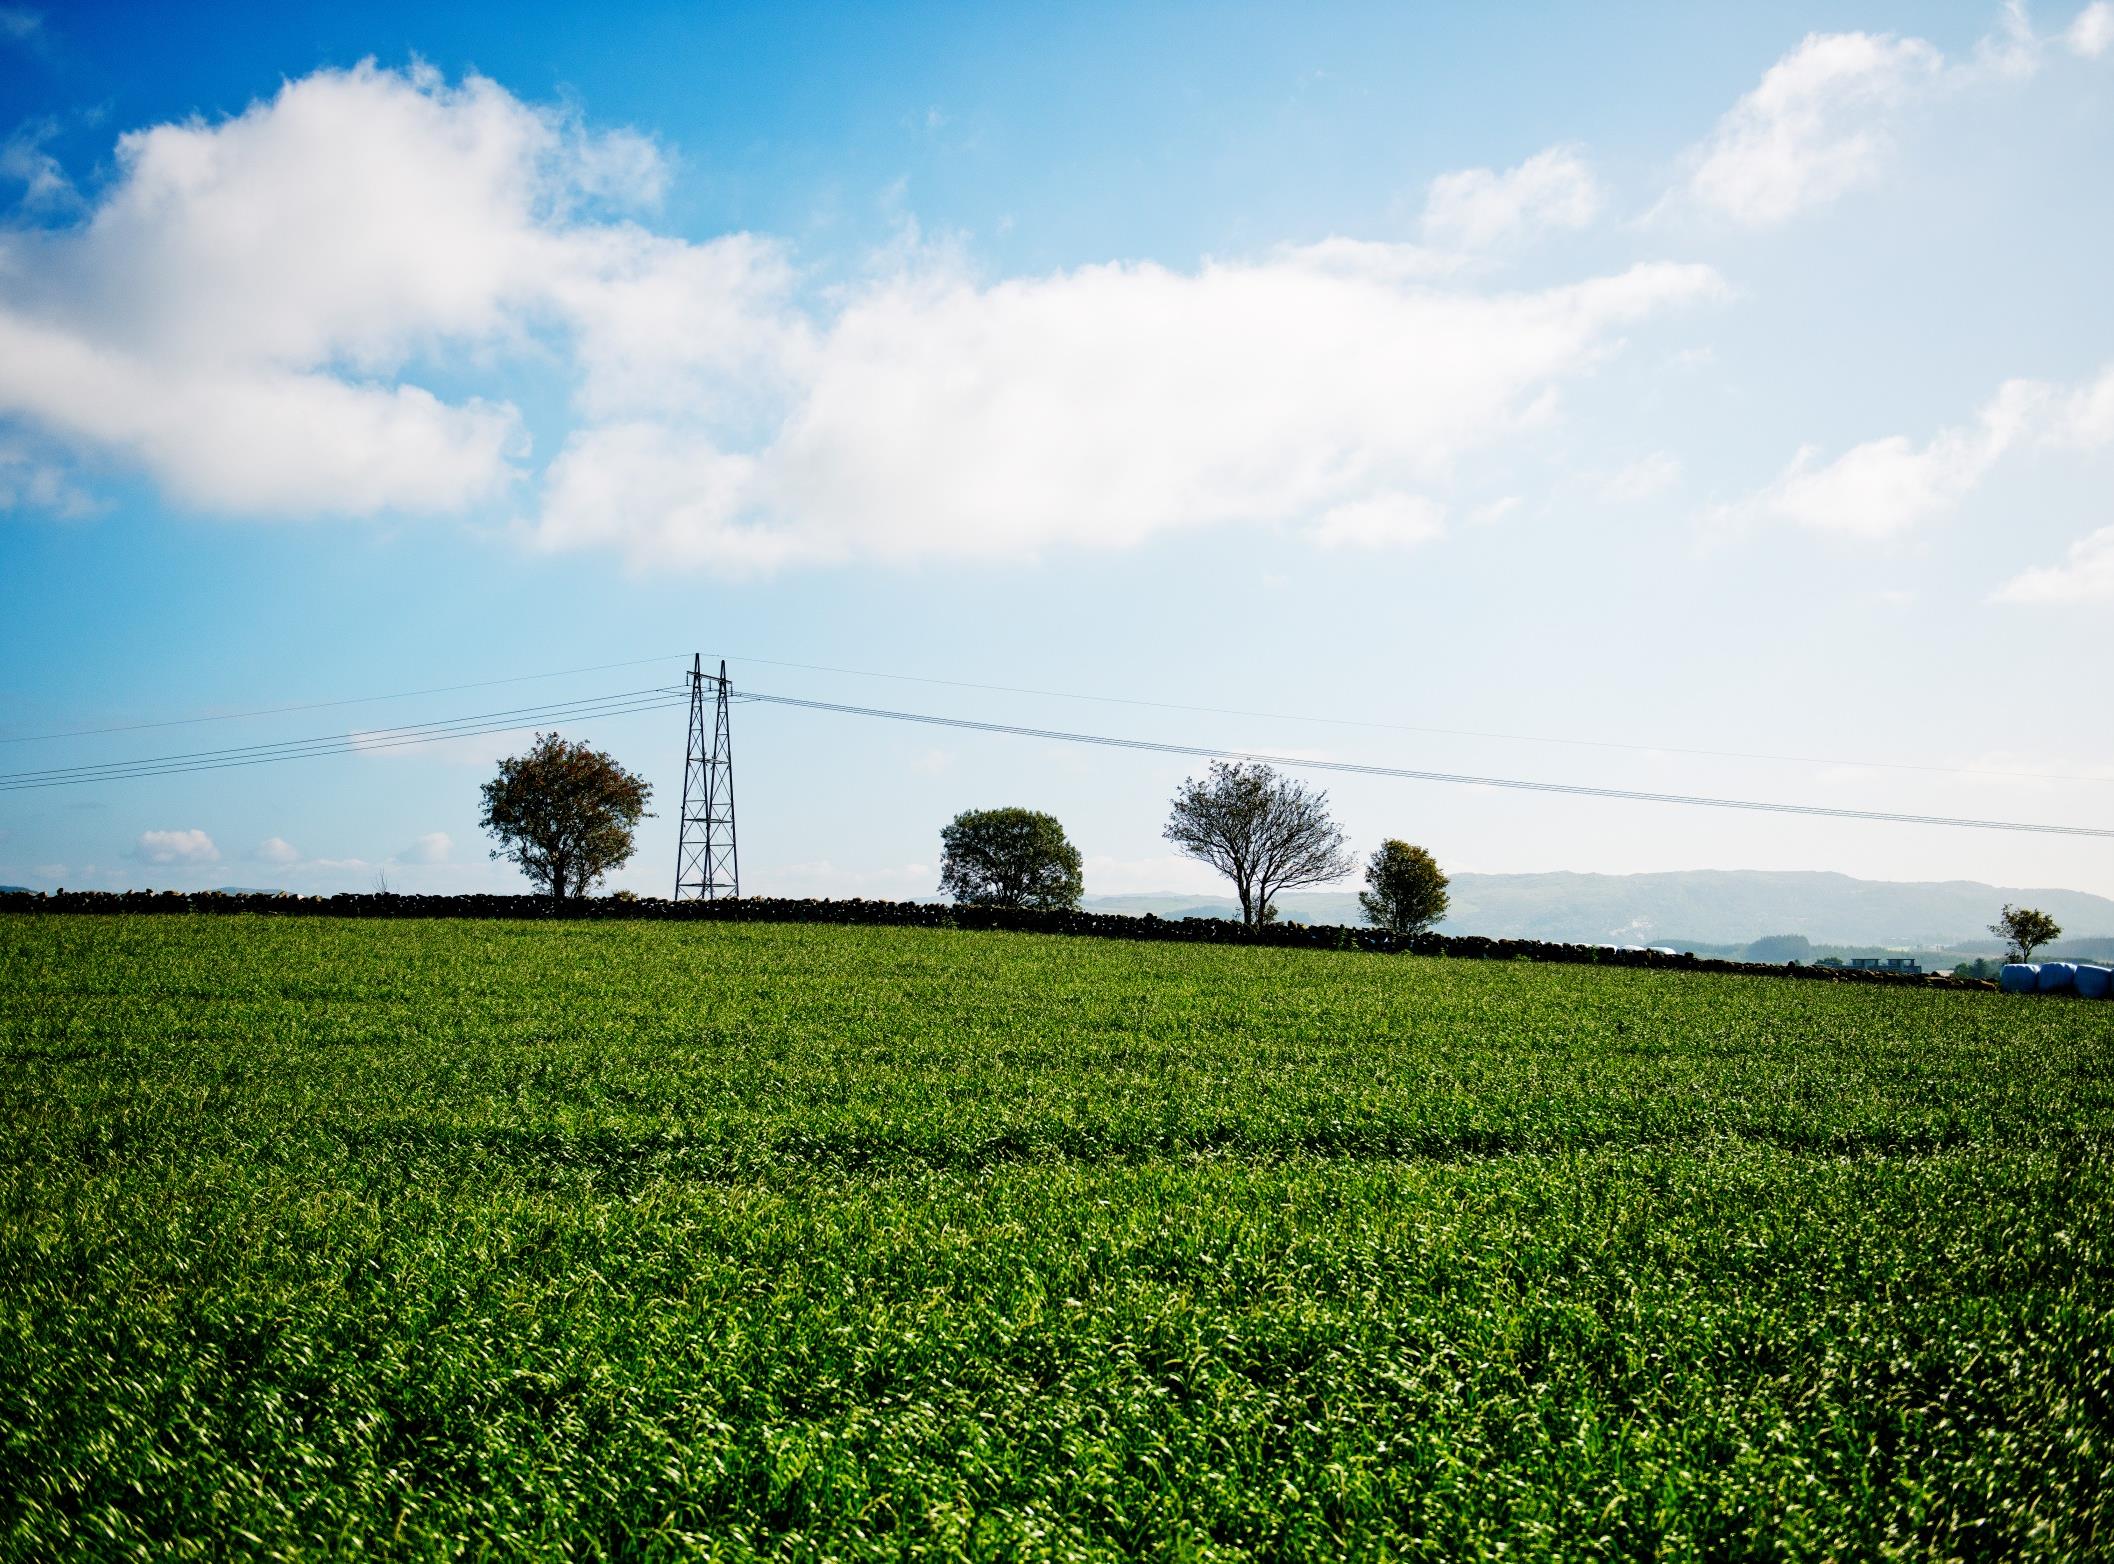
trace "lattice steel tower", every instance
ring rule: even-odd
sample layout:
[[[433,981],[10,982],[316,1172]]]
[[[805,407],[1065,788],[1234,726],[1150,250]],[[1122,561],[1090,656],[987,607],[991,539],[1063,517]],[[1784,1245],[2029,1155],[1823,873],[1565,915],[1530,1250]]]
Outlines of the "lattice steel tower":
[[[689,674],[689,719],[674,899],[714,899],[739,896],[729,708],[730,688],[723,659],[717,679],[705,673],[698,653]],[[707,749],[705,693],[708,684],[716,691],[715,710]]]

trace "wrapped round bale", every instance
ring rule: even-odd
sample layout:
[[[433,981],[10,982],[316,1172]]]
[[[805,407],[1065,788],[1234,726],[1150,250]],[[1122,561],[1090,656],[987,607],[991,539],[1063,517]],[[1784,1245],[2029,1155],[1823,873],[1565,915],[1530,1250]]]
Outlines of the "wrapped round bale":
[[[2073,988],[2077,969],[2075,963],[2065,962],[2039,962],[2038,989],[2042,992],[2067,992]]]
[[[2089,998],[2105,998],[2114,997],[2114,969],[2101,966],[2081,963],[2077,965],[2074,978],[2075,989],[2081,996]]]
[[[1999,975],[1999,985],[2004,992],[2015,993],[2033,992],[2037,990],[2040,970],[2038,963],[2008,963],[2003,966]]]

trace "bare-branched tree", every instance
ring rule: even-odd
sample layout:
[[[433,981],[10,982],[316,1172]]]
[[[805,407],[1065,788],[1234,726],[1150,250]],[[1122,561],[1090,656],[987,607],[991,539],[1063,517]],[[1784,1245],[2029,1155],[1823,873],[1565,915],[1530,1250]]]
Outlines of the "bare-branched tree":
[[[1345,834],[1328,815],[1326,795],[1259,763],[1214,761],[1205,779],[1188,778],[1176,794],[1163,835],[1183,853],[1210,865],[1234,881],[1245,925],[1252,927],[1275,918],[1274,895],[1289,889],[1335,881],[1350,873],[1354,865],[1343,849]]]

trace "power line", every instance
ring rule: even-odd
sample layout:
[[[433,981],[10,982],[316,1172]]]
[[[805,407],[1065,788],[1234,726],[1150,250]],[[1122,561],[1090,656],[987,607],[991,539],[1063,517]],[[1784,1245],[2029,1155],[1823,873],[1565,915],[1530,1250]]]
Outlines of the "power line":
[[[826,702],[747,690],[746,699],[778,705],[998,734],[1209,759],[1230,759],[1359,775],[1609,799],[1879,822],[2107,838],[2114,838],[2114,829],[1918,815],[1898,812],[1649,792],[1637,790],[1448,773],[1176,744],[1158,741],[1094,735]]]
[[[1005,735],[1207,759],[1224,758],[1348,774],[1607,799],[1878,822],[2114,839],[2114,828],[1921,815],[1902,812],[1712,797],[1412,769],[1090,734],[830,702],[744,690],[733,698],[795,708]],[[374,730],[155,757],[0,774],[0,792],[180,774],[394,748],[524,729],[548,722],[572,722],[664,710],[684,703],[686,696],[665,686]]]
[[[334,735],[122,761],[114,761],[0,774],[0,783],[103,769],[248,756],[267,757],[273,752],[350,740],[360,745],[470,723],[480,723],[506,718],[559,717],[574,709],[652,696],[674,695],[674,690],[658,687],[508,709],[380,729],[359,730],[349,735]]]
[[[0,775],[0,791],[13,791],[182,774],[324,756],[359,753],[527,729],[550,723],[566,723],[664,710],[682,704],[675,690],[656,688],[540,707],[519,708],[397,728],[330,735],[282,743]]]
[[[482,681],[396,693],[329,700],[253,710],[30,735],[0,736],[0,743],[37,742],[251,718],[379,702],[598,672],[677,660],[671,655]]]
[[[1557,746],[1812,765],[1826,765],[2024,780],[2109,784],[2114,778],[1991,768],[1848,759],[1499,732],[1193,704],[1034,687],[1013,686],[756,657],[736,657],[737,661],[774,667],[964,689],[1225,716]],[[675,661],[672,655],[408,691],[122,725],[0,737],[0,744],[38,742],[261,717],[412,698]]]
[[[997,693],[1017,694],[1164,710],[1424,734],[1634,752],[1764,761],[1789,764],[1821,765],[2028,780],[2110,784],[2113,777],[1805,756],[1497,732],[1199,705],[1051,689],[1011,686],[752,657],[729,656],[738,662]]]

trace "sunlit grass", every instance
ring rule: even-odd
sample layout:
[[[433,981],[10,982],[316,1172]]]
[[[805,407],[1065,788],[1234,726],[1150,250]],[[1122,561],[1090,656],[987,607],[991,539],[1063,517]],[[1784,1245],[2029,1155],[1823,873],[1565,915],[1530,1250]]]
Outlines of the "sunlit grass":
[[[10,1554],[717,1554],[729,1556],[2073,1557],[2114,1548],[2107,1410],[2114,1385],[2114,1007],[1656,972],[853,928],[0,918],[5,1228],[0,1237],[0,1533]]]

